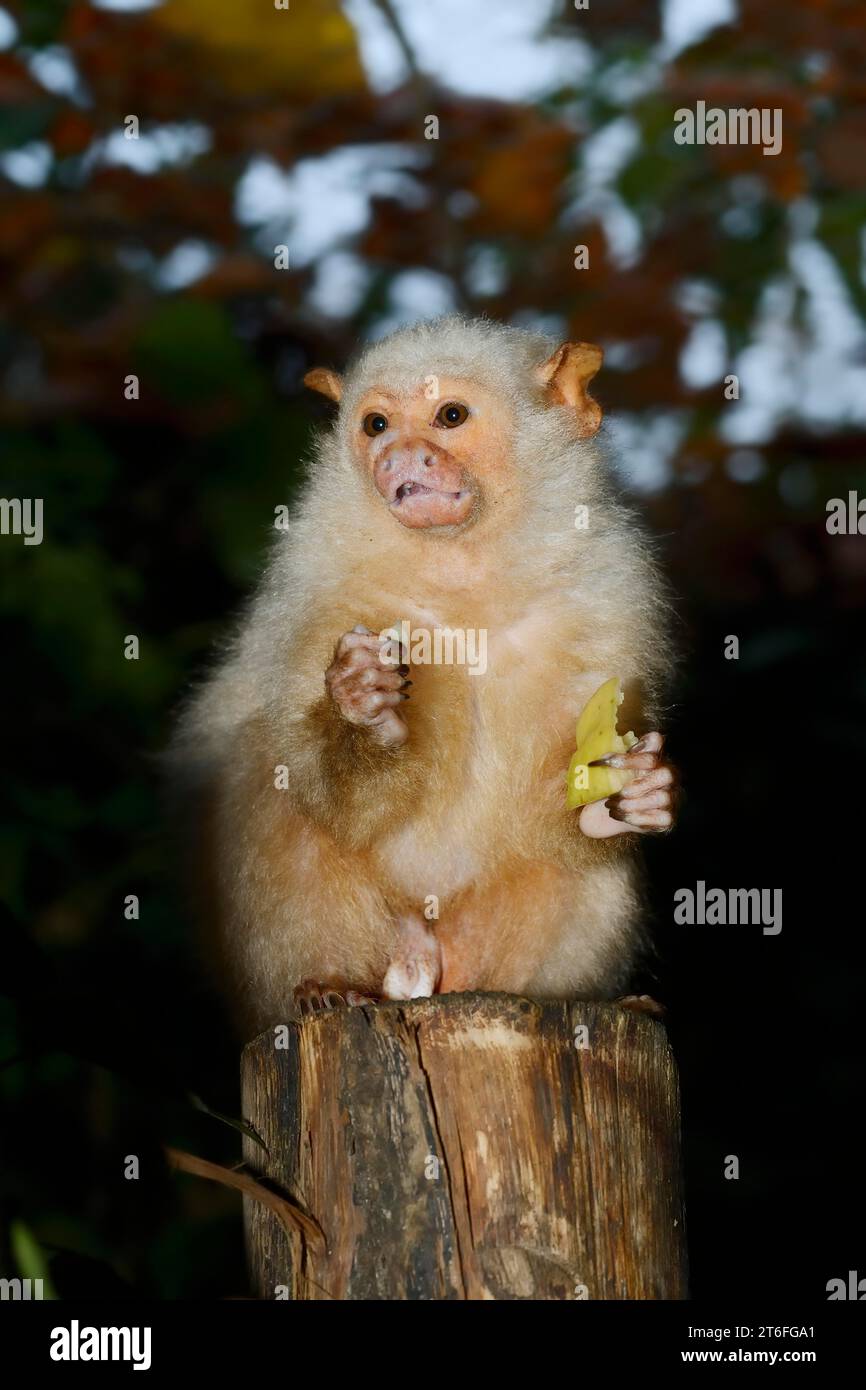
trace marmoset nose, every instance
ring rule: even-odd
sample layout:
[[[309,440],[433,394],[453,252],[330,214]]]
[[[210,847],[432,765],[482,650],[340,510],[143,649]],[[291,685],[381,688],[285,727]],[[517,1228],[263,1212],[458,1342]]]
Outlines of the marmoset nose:
[[[426,441],[419,441],[402,444],[396,444],[387,451],[377,467],[381,466],[384,471],[391,471],[396,465],[409,465],[415,463],[423,467],[431,467],[436,463],[438,451]]]
[[[391,502],[403,483],[427,481],[427,485],[449,491],[457,491],[461,485],[461,468],[446,450],[441,450],[427,440],[410,440],[402,443],[396,443],[385,451],[373,466],[373,479],[378,491]]]

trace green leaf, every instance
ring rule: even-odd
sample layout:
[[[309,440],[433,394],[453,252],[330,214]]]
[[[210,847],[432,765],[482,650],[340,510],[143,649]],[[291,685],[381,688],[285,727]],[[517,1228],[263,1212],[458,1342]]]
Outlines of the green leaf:
[[[57,1294],[51,1281],[48,1260],[41,1246],[29,1229],[23,1222],[16,1220],[10,1224],[10,1246],[15,1265],[22,1278],[42,1281],[42,1298],[48,1300],[57,1300]]]

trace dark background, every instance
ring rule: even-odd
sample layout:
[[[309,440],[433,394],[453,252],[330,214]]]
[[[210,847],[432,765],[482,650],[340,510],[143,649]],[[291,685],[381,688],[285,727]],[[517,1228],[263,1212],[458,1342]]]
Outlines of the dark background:
[[[682,1076],[693,1297],[824,1299],[827,1280],[866,1267],[862,1225],[861,806],[865,750],[864,538],[827,535],[825,502],[866,484],[866,191],[866,27],[861,6],[836,0],[749,0],[733,6],[593,0],[588,12],[550,3],[428,4],[293,2],[288,14],[251,0],[127,0],[127,13],[69,0],[0,7],[0,406],[1,495],[45,498],[44,544],[0,537],[4,665],[2,886],[2,1273],[49,1277],[52,1291],[184,1298],[245,1293],[239,1200],[219,1186],[165,1171],[160,1147],[168,1143],[229,1165],[240,1159],[237,1131],[195,1105],[237,1117],[236,1050],[192,959],[188,919],[174,887],[156,763],[179,699],[259,571],[275,504],[292,499],[311,427],[327,409],[302,391],[302,373],[313,364],[340,366],[360,340],[453,306],[603,344],[609,364],[596,383],[624,490],[639,495],[681,599],[686,661],[666,727],[688,791],[676,835],[648,847],[657,954],[638,983],[665,1001]],[[672,925],[672,893],[701,879],[710,886],[783,888],[784,931]],[[674,144],[673,111],[696,101],[783,109],[784,150]],[[123,1180],[125,1155],[140,1155],[142,1180]],[[738,373],[741,401],[724,400],[723,378]],[[141,660],[122,658],[128,633],[140,635]],[[123,140],[126,115],[139,115],[141,140]],[[275,245],[289,245],[291,270],[274,269]],[[140,400],[123,398],[128,373],[141,376]],[[589,246],[590,269],[573,269],[575,244]],[[427,114],[440,117],[439,141],[422,138]],[[722,658],[727,635],[740,637],[740,660]],[[722,1177],[729,1154],[740,1157],[739,1181]],[[129,893],[140,895],[140,920],[124,918]]]

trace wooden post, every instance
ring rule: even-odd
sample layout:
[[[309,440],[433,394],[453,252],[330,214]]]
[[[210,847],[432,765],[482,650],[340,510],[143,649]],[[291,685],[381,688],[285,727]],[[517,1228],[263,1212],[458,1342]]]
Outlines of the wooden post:
[[[686,1297],[686,1265],[680,1168],[679,1099],[676,1069],[662,1023],[612,1004],[534,1001],[504,994],[457,994],[403,1003],[347,1008],[310,1016],[281,1033],[264,1033],[245,1047],[242,1064],[243,1112],[270,1151],[244,1139],[248,1167],[277,1185],[322,1229],[321,1242],[308,1221],[291,1236],[268,1208],[246,1199],[246,1232],[254,1291],[261,1297],[309,1300],[678,1299]]]

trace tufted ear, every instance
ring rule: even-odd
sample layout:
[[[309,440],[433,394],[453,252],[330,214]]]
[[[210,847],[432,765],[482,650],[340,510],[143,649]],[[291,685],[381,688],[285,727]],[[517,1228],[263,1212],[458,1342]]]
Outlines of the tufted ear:
[[[603,350],[594,344],[565,342],[558,347],[551,357],[536,369],[536,380],[545,387],[550,403],[569,406],[574,410],[577,420],[579,437],[586,438],[596,433],[602,420],[602,409],[588,393],[588,385],[601,366],[603,358]]]
[[[339,402],[342,396],[343,390],[342,377],[337,373],[327,368],[316,368],[307,372],[303,379],[305,385],[314,390],[319,392],[334,402]]]

